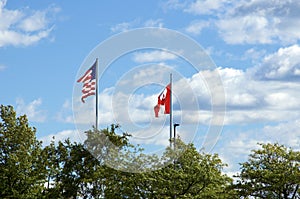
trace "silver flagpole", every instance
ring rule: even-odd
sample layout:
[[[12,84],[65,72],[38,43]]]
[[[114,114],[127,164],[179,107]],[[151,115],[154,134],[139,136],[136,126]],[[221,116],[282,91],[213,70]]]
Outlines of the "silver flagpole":
[[[172,146],[172,73],[170,73],[170,149]]]
[[[96,115],[96,119],[95,123],[96,121],[95,126],[97,132],[98,130],[98,58],[96,58],[96,111],[95,109]]]

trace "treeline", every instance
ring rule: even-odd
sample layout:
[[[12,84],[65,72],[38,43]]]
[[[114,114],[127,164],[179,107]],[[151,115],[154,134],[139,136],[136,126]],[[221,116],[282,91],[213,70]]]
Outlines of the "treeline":
[[[36,139],[36,129],[29,126],[26,115],[17,117],[13,107],[0,105],[0,198],[14,198],[18,199],[27,198],[33,199],[38,198],[109,198],[113,199],[124,198],[142,199],[202,198],[206,199],[249,198],[300,199],[300,152],[278,144],[261,144],[260,149],[252,151],[249,155],[248,161],[240,164],[240,171],[234,180],[221,172],[226,165],[220,159],[217,154],[208,154],[197,150],[193,144],[185,144],[177,138],[176,149],[167,148],[161,157],[144,154],[142,149],[129,143],[130,135],[125,133],[121,134],[116,133],[118,126],[113,125],[109,128],[98,131],[94,129],[86,132],[87,138],[83,144],[67,140],[42,147],[42,143]]]

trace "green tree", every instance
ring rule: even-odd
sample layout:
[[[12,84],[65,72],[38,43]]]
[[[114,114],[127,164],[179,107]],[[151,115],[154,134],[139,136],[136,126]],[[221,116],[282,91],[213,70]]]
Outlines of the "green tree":
[[[57,146],[56,147],[53,139],[50,144],[50,145],[44,147],[43,152],[42,150],[43,158],[43,163],[41,163],[45,166],[46,172],[46,181],[45,186],[43,192],[43,197],[46,198],[63,198],[60,186],[62,185],[60,181],[60,176],[62,172],[63,166],[62,161],[63,163],[66,158],[67,154],[67,149],[62,142],[59,142]]]
[[[95,166],[97,166],[97,162],[91,154],[84,148],[82,144],[72,143],[68,140],[66,140],[63,146],[61,142],[59,143],[61,148],[64,147],[66,152],[64,156],[61,158],[60,163],[61,167],[62,167],[57,179],[59,186],[60,193],[62,194],[63,198],[76,198],[81,195],[83,198],[87,198],[91,193],[89,185],[94,175],[93,171]]]
[[[232,184],[232,179],[222,173],[222,170],[225,165],[220,159],[217,154],[207,154],[203,152],[198,152],[192,143],[185,145],[180,139],[176,139],[176,150],[172,150],[168,148],[162,160],[168,163],[173,162],[162,169],[149,173],[148,179],[151,179],[151,198],[176,198],[200,198],[234,198],[234,192],[227,189]]]
[[[104,164],[104,160],[110,149],[112,144],[122,148],[130,144],[128,142],[128,134],[118,135],[116,133],[117,125],[111,125],[111,129],[103,129],[99,131],[95,129],[86,132],[87,138],[84,144],[74,142],[73,144],[69,139],[63,141],[59,141],[56,147],[53,141],[51,144],[43,149],[44,159],[44,164],[47,171],[47,185],[43,193],[44,198],[100,198],[104,196],[105,189],[108,189],[109,180],[112,180],[114,175],[115,177],[118,172],[117,171],[108,167]]]
[[[90,152],[97,162],[94,167],[93,174],[90,179],[92,184],[93,190],[93,197],[98,196],[96,197],[111,198],[123,198],[127,195],[128,197],[127,191],[130,190],[130,182],[133,178],[134,174],[122,171],[114,168],[118,168],[121,169],[126,167],[130,168],[132,163],[134,162],[129,155],[132,151],[136,151],[133,153],[138,153],[135,147],[129,143],[129,139],[130,135],[126,133],[118,133],[119,125],[112,124],[110,128],[103,129],[99,131],[95,129],[86,132],[87,138],[84,144],[85,148]]]
[[[80,188],[79,186],[80,182],[80,171],[84,172],[84,169],[81,168],[81,159],[85,159],[85,154],[77,154],[82,148],[80,144],[75,143],[71,143],[69,139],[68,139],[63,142],[59,141],[56,147],[53,141],[49,146],[47,146],[43,149],[44,159],[44,164],[46,168],[47,172],[47,181],[45,189],[43,192],[43,196],[46,198],[76,198]]]
[[[240,178],[235,186],[239,192],[240,196],[245,197],[265,198],[274,199],[300,199],[300,152],[294,151],[283,146],[277,143],[275,144],[259,144],[262,148],[257,150],[253,150],[249,157],[248,161],[241,164],[241,173],[236,177]]]
[[[17,117],[15,112],[12,106],[6,106],[0,105],[0,118],[1,116],[0,125],[0,198],[39,198],[40,194],[45,182],[45,169],[44,169],[40,158],[42,149],[41,148],[41,142],[37,141],[36,136],[35,138],[36,129],[29,126],[26,115]]]
[[[0,198],[110,198],[114,199],[123,198],[174,198],[175,194],[179,198],[233,198],[233,192],[226,189],[232,180],[221,172],[224,165],[216,154],[212,155],[198,152],[192,144],[185,145],[179,138],[176,143],[176,151],[168,147],[161,159],[154,155],[145,155],[142,149],[129,143],[129,133],[117,134],[118,125],[113,125],[109,128],[100,130],[94,129],[86,132],[87,138],[83,145],[69,140],[59,141],[56,146],[53,142],[43,148],[35,136],[36,130],[28,125],[26,116],[16,117],[16,113],[11,106],[1,106],[0,137]]]
[[[140,164],[145,165],[149,164],[154,165],[155,161],[155,167],[160,169],[139,173],[131,173],[119,171],[114,171],[114,178],[110,178],[105,197],[110,198],[136,198],[138,199],[143,198],[164,199],[183,198],[235,198],[234,190],[228,190],[233,180],[220,172],[225,165],[223,164],[216,154],[207,154],[197,151],[193,144],[186,145],[181,140],[177,139],[175,152],[172,148],[167,148],[165,154],[159,159],[156,157],[141,154],[137,157],[143,157],[136,160]]]

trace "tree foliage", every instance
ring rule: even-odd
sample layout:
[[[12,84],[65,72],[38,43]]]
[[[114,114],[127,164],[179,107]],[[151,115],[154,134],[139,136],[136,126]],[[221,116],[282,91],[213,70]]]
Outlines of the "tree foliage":
[[[37,141],[35,135],[36,129],[29,127],[26,116],[21,116],[17,117],[15,112],[12,106],[5,106],[1,105],[0,110],[0,167],[0,198],[38,198],[45,181],[45,171],[41,162],[41,142]]]
[[[16,113],[11,106],[1,106],[1,121],[0,125],[1,153],[0,182],[1,198],[114,198],[175,198],[215,198],[226,197],[225,188],[231,183],[231,179],[221,173],[223,164],[217,155],[212,155],[197,151],[195,147],[191,144],[186,145],[177,138],[176,149],[168,148],[162,157],[144,154],[142,149],[129,143],[129,133],[117,133],[119,125],[113,125],[109,128],[98,130],[94,129],[86,132],[87,138],[84,143],[73,143],[69,140],[61,141],[57,143],[52,142],[47,146],[42,147],[41,143],[35,137],[36,129],[30,127],[26,116],[16,117]]]
[[[300,198],[300,152],[294,151],[276,143],[277,144],[259,144],[263,148],[258,150],[253,150],[249,157],[248,161],[241,164],[241,172],[239,176],[240,180],[238,182],[236,186],[239,191],[241,196],[247,197],[252,196],[257,198],[292,199]]]
[[[161,162],[166,163],[170,163],[158,170],[146,174],[146,180],[151,182],[150,197],[146,198],[174,198],[175,195],[178,198],[232,198],[234,193],[225,189],[231,184],[232,180],[221,172],[225,164],[223,164],[217,154],[207,154],[203,152],[198,152],[193,144],[184,144],[180,139],[176,139],[176,150],[169,148],[167,150],[163,157]]]
[[[36,139],[36,129],[29,126],[26,116],[17,116],[12,106],[0,106],[0,198],[86,198],[107,198],[116,199],[121,198],[146,199],[199,198],[211,199],[244,198],[266,198],[293,199],[300,198],[300,153],[278,144],[261,144],[261,149],[252,151],[247,162],[241,163],[241,171],[236,182],[221,172],[226,165],[220,159],[217,154],[209,154],[202,151],[197,151],[193,144],[186,144],[177,137],[175,146],[167,147],[162,157],[147,154],[138,146],[133,145],[129,142],[130,134],[119,132],[119,126],[113,124],[108,128],[99,130],[93,129],[86,132],[87,138],[84,143],[78,143],[67,140],[56,143],[52,141],[49,145],[42,147],[42,143]]]
[[[112,125],[110,130],[106,129],[99,131],[95,129],[86,132],[88,138],[84,144],[77,143],[73,143],[68,140],[58,142],[57,146],[53,143],[45,147],[43,151],[47,158],[45,163],[48,173],[48,185],[44,192],[44,196],[47,198],[75,198],[79,197],[84,198],[99,198],[104,196],[104,187],[106,187],[107,175],[111,175],[113,170],[105,166],[102,158],[109,148],[107,145],[109,139],[119,146],[124,146],[128,144],[127,139],[127,134],[120,136],[115,134],[115,125]],[[98,156],[93,156],[89,150],[98,150],[102,153]]]

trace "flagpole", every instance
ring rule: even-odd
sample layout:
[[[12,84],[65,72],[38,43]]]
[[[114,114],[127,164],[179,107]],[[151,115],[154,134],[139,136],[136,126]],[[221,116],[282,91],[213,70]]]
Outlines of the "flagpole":
[[[172,108],[173,110],[172,105],[172,73],[170,73],[170,149],[172,146],[172,110],[173,112]]]
[[[96,109],[95,111],[96,117],[95,126],[97,132],[98,130],[98,58],[96,58]]]

